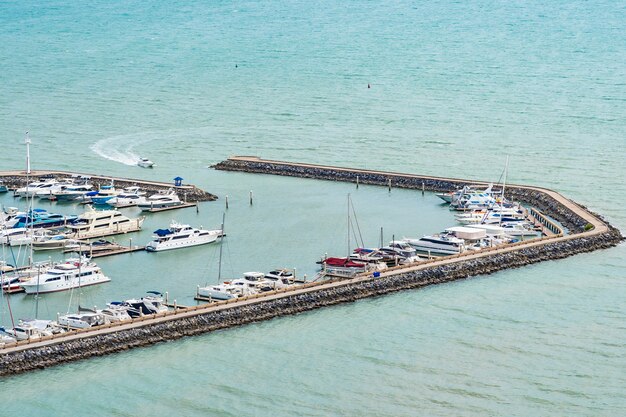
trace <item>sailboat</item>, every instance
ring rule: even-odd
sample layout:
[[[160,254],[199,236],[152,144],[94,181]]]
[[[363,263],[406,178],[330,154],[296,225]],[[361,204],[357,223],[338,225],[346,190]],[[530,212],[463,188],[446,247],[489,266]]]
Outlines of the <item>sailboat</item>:
[[[221,271],[223,248],[223,242],[225,234],[224,232],[225,214],[224,212],[221,230],[222,230],[222,234],[220,238],[219,263],[218,264],[218,284],[212,285],[206,285],[203,287],[197,286],[197,297],[208,298],[212,300],[228,300],[237,297],[237,296],[232,285],[230,284],[221,283]]]

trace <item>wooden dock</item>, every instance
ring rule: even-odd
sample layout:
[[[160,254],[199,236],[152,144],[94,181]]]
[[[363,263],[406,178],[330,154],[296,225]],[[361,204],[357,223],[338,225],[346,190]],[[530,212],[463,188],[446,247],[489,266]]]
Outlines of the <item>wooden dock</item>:
[[[82,250],[79,252],[83,255],[88,256],[93,259],[98,258],[140,251],[145,251],[145,246],[125,246],[119,245],[114,248],[94,251],[90,250],[91,249]],[[63,252],[65,253],[70,252],[74,252],[78,253],[79,251],[71,249]]]
[[[166,207],[158,208],[152,208],[146,211],[153,213],[172,210],[185,208],[196,207],[197,207],[197,203],[184,203],[180,205]]]

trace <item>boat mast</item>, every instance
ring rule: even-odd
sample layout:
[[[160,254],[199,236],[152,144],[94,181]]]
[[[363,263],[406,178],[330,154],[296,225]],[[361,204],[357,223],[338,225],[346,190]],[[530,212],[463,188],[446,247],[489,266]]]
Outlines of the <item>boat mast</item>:
[[[347,210],[348,208],[347,217],[347,258],[351,257],[350,256],[350,227],[351,223],[350,214],[350,194],[348,194],[348,203]]]
[[[224,231],[225,215],[225,211],[223,214],[223,218],[221,227],[220,248],[219,254],[218,275],[218,284],[220,283],[221,279],[221,273],[222,257],[223,247]]]
[[[30,176],[31,171],[30,162],[30,148],[31,141],[29,136],[29,132],[27,130],[26,135],[25,141],[26,147],[26,174]]]
[[[509,155],[507,155],[506,159],[504,176],[502,190],[500,206],[501,206],[499,220],[499,226],[501,226],[502,222],[503,207],[504,201],[505,190],[508,172],[509,159]]]

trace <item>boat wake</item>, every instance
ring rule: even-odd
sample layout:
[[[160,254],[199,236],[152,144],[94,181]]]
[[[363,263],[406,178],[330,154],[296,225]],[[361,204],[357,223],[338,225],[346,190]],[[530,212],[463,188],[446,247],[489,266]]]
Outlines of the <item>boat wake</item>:
[[[144,143],[149,141],[152,139],[152,135],[144,134],[133,134],[131,135],[122,135],[105,138],[98,141],[89,147],[91,150],[103,158],[120,163],[131,166],[137,165],[140,155],[134,150]]]

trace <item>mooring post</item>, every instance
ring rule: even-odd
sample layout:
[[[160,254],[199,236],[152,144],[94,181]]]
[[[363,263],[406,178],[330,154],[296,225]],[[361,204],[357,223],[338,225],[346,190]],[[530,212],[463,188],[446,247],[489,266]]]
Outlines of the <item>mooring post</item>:
[[[129,238],[129,249],[132,249],[133,247],[132,242],[132,238]]]
[[[356,187],[358,190],[359,186],[359,177],[357,174],[356,179]]]
[[[422,182],[422,195],[426,194],[425,193],[425,184],[423,180]]]
[[[253,203],[253,192],[254,191],[250,190],[249,197],[250,205],[254,204]]]
[[[225,207],[227,210],[229,206],[228,199],[228,195],[225,195]]]
[[[391,192],[391,178],[389,178],[388,181],[388,191]]]

